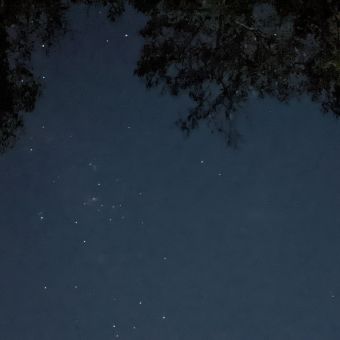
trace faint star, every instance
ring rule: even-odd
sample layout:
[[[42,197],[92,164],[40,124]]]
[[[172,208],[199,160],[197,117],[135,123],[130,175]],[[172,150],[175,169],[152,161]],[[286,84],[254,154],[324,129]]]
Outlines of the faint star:
[[[91,162],[89,163],[88,164],[89,168],[90,166],[95,172],[97,169],[96,165]]]

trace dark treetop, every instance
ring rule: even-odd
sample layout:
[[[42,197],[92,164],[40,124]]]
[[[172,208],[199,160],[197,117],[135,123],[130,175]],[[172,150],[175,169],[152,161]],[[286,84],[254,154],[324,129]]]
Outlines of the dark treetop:
[[[194,103],[188,115],[177,122],[182,129],[189,132],[197,126],[200,120],[207,120],[213,128],[225,135],[227,143],[236,145],[240,136],[235,121],[235,116],[251,94],[261,97],[271,96],[283,102],[306,95],[319,103],[324,111],[340,116],[340,18],[338,1],[226,1],[154,1],[134,1],[128,2],[149,18],[141,33],[144,39],[144,46],[134,73],[144,79],[147,87],[159,86],[174,95],[184,92],[188,94]],[[108,19],[114,22],[124,11],[125,2],[116,0],[50,1],[31,1],[3,0],[0,9],[0,73],[1,77],[0,120],[0,141],[2,150],[13,144],[19,128],[23,126],[23,112],[32,111],[40,91],[40,81],[35,76],[30,64],[31,52],[40,44],[46,45],[46,52],[67,30],[67,12],[73,3],[84,3],[90,5],[105,5]]]

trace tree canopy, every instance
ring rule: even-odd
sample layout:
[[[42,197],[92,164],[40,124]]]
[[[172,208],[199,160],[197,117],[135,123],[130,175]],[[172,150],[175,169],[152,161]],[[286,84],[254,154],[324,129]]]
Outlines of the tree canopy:
[[[144,39],[144,45],[134,73],[144,79],[147,87],[160,87],[174,95],[186,92],[194,102],[191,111],[177,124],[188,133],[198,126],[201,121],[208,121],[212,128],[225,134],[228,144],[237,144],[239,136],[234,119],[250,95],[271,96],[283,102],[305,95],[319,103],[324,111],[340,116],[340,3],[335,0],[322,1],[312,0],[197,0],[193,1],[177,0],[29,0],[0,0],[0,150],[4,150],[13,144],[18,133],[23,125],[23,113],[33,110],[41,89],[40,82],[35,75],[30,64],[31,54],[35,47],[43,44],[47,51],[67,30],[66,13],[72,4],[79,3],[106,6],[108,20],[115,21],[124,11],[124,7],[127,2],[148,17],[148,22],[140,33]]]
[[[38,46],[44,46],[47,54],[52,45],[67,31],[67,25],[66,14],[71,5],[75,3],[98,4],[106,6],[109,18],[114,21],[116,17],[122,13],[121,1],[110,0],[0,0],[0,7],[0,131],[0,152],[13,145],[20,130],[23,126],[23,113],[33,111],[38,97],[41,91],[41,84],[39,79],[35,76],[30,63],[33,50]]]
[[[195,1],[166,1],[161,1],[150,11],[150,20],[141,32],[146,41],[135,74],[145,79],[147,87],[161,86],[175,96],[182,91],[187,92],[193,100],[195,105],[184,120],[178,121],[181,128],[188,132],[197,127],[201,120],[208,120],[218,130],[225,133],[228,144],[237,143],[238,134],[233,122],[237,113],[250,94],[255,94],[261,97],[272,96],[283,102],[287,102],[294,97],[308,95],[315,101],[320,102],[323,110],[340,116],[340,6],[338,1],[253,1],[245,0]]]

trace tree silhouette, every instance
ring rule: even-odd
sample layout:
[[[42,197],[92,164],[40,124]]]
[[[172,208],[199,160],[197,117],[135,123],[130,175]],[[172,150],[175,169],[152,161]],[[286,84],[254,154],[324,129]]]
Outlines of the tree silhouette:
[[[185,92],[194,100],[194,106],[185,119],[178,121],[179,126],[188,133],[197,126],[201,120],[206,120],[218,130],[224,133],[228,144],[237,145],[239,135],[234,125],[236,114],[252,92],[260,97],[271,96],[283,102],[307,94],[315,101],[319,101],[324,111],[340,116],[340,53],[339,49],[340,25],[340,6],[338,1],[266,1],[233,0],[205,1],[172,1],[164,0],[148,12],[150,19],[141,33],[146,41],[135,73],[145,80],[147,87],[154,87],[158,86],[174,95]]]
[[[52,45],[67,31],[66,13],[73,4],[101,5],[106,8],[108,18],[113,21],[124,12],[125,4],[129,3],[147,16],[149,20],[141,32],[145,42],[135,73],[146,81],[146,87],[160,87],[174,95],[185,92],[192,98],[194,105],[186,117],[178,121],[178,125],[188,133],[198,126],[200,121],[205,120],[216,130],[224,133],[228,144],[236,146],[240,137],[236,125],[236,119],[239,111],[250,95],[271,96],[283,102],[306,94],[321,104],[323,110],[340,116],[340,6],[337,0],[320,1],[316,0],[194,0],[190,1],[178,0],[0,0],[0,152],[13,145],[23,125],[23,113],[32,111],[41,91],[40,80],[35,76],[30,64],[32,51],[38,46],[44,46],[47,53]]]
[[[30,63],[33,50],[38,46],[43,46],[47,54],[51,47],[67,30],[66,12],[72,4],[81,3],[105,6],[108,18],[113,21],[124,11],[123,1],[116,0],[0,0],[0,126],[0,153],[13,145],[23,125],[23,113],[32,111],[40,93],[41,86],[40,81],[34,74]]]

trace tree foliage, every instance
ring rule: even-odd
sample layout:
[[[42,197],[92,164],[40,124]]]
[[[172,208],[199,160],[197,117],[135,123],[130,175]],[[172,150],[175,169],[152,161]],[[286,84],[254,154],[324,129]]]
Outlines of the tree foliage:
[[[151,10],[149,21],[141,33],[145,39],[144,48],[136,69],[136,74],[144,79],[148,87],[160,86],[175,95],[181,92],[187,92],[196,104],[186,117],[178,122],[182,129],[189,132],[197,126],[201,120],[208,120],[219,131],[225,133],[228,144],[236,144],[239,136],[234,125],[235,116],[251,93],[261,97],[272,96],[283,102],[307,94],[315,101],[320,102],[324,111],[340,116],[340,6],[338,1],[252,1],[246,0],[176,1],[164,0]]]
[[[0,125],[0,153],[13,145],[19,132],[23,126],[23,113],[32,111],[41,90],[40,80],[35,76],[30,63],[33,50],[38,46],[44,46],[47,54],[52,45],[67,31],[66,13],[73,3],[83,3],[94,5],[105,5],[108,11],[108,17],[113,20],[123,12],[122,1],[110,0],[14,0],[0,0]]]
[[[228,144],[237,144],[239,137],[235,119],[250,95],[271,96],[283,102],[305,95],[320,103],[323,110],[340,116],[340,6],[337,0],[320,1],[316,0],[195,0],[189,1],[179,0],[0,0],[0,151],[12,146],[23,124],[23,113],[33,110],[41,89],[40,82],[35,75],[30,64],[31,55],[36,46],[44,45],[48,54],[49,49],[67,30],[66,13],[73,4],[100,5],[106,8],[108,18],[113,22],[123,13],[126,1],[149,18],[141,33],[144,38],[144,46],[135,70],[136,75],[144,79],[147,87],[160,87],[174,95],[186,92],[192,99],[194,104],[190,112],[177,124],[188,133],[198,126],[201,121],[208,121],[214,129],[224,133]]]

